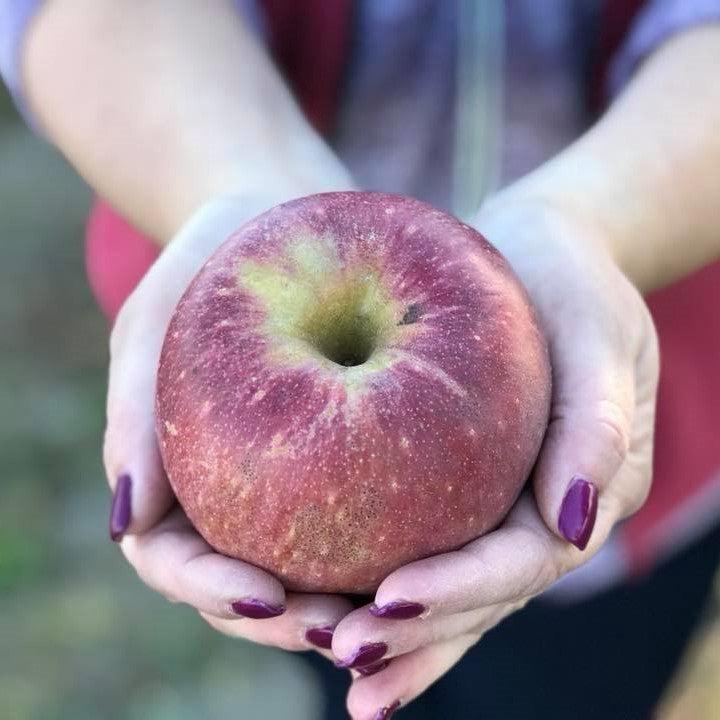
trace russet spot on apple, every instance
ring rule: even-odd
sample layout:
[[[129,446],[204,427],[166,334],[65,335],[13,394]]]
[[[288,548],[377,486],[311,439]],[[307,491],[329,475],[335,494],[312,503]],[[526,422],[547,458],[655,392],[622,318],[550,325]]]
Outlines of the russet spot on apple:
[[[174,491],[191,521],[216,550],[272,571],[292,591],[371,593],[388,573],[409,561],[457,548],[497,526],[517,498],[535,461],[548,420],[551,378],[547,347],[526,293],[501,255],[471,227],[412,198],[373,192],[337,192],[297,199],[271,210],[235,232],[196,276],[176,309],[164,343],[158,373],[156,415],[162,458]]]

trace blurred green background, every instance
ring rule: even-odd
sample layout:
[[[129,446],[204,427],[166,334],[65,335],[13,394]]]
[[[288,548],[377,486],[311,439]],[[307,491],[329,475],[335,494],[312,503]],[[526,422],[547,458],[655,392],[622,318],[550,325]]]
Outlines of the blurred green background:
[[[83,269],[82,234],[91,194],[62,159],[21,125],[4,94],[0,99],[0,448],[4,463],[0,485],[0,720],[222,720],[241,717],[313,719],[320,715],[320,694],[302,660],[292,655],[224,638],[207,627],[193,610],[168,603],[142,585],[107,536],[107,517],[110,497],[100,460],[107,356],[107,324],[94,305]]]
[[[57,154],[22,126],[4,95],[0,95],[0,445],[5,460],[0,490],[0,720],[218,720],[248,718],[311,720],[319,718],[322,698],[303,662],[296,656],[223,638],[207,627],[191,609],[169,604],[144,587],[107,537],[108,493],[100,458],[104,410],[107,326],[92,300],[83,269],[82,236],[91,193]],[[718,720],[720,716],[720,581],[715,602],[658,716],[659,720]]]

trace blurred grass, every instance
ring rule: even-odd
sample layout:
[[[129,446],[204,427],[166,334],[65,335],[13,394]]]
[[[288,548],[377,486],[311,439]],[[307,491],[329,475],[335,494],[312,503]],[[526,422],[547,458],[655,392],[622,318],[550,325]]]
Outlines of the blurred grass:
[[[309,719],[319,717],[320,695],[303,662],[295,656],[224,638],[208,628],[190,608],[170,605],[143,586],[107,537],[108,492],[100,457],[104,411],[107,329],[86,285],[82,253],[82,234],[91,194],[60,157],[21,126],[5,96],[0,92],[0,373],[0,449],[4,464],[0,493],[0,719],[5,720],[187,720],[248,717]]]

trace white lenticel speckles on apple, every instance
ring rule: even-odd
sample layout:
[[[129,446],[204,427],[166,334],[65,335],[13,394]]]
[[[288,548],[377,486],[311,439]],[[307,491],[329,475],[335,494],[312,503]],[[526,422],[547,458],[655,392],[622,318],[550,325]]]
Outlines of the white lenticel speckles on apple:
[[[392,570],[416,559],[455,549],[497,526],[516,500],[533,465],[547,424],[551,386],[547,347],[527,295],[505,261],[473,228],[412,198],[371,192],[338,192],[298,199],[268,211],[233,233],[192,281],[170,321],[158,369],[156,413],[162,458],[171,485],[187,515],[212,548],[273,572],[290,591],[370,593]]]

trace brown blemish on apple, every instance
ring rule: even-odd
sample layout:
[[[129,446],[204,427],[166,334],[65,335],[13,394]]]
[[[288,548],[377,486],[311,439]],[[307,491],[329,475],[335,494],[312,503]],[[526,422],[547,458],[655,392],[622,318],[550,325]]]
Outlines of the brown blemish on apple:
[[[247,490],[250,486],[256,482],[257,478],[256,470],[253,462],[250,456],[247,453],[243,458],[239,466],[240,474],[243,482],[241,483],[243,490]]]
[[[408,325],[416,323],[423,315],[423,309],[420,303],[414,303],[409,305],[402,318],[398,323],[398,325]]]

